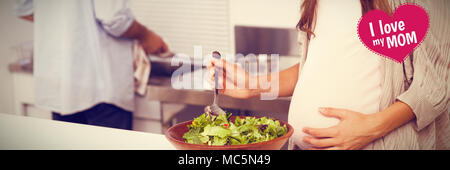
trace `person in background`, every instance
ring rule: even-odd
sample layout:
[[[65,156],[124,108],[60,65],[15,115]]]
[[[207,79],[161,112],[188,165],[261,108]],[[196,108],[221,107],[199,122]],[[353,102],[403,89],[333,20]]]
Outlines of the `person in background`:
[[[16,0],[15,12],[18,16],[34,23],[34,69],[36,104],[40,107],[53,111],[53,119],[63,121],[132,130],[132,114],[134,107],[134,91],[132,41],[137,39],[147,54],[155,54],[167,52],[168,48],[162,38],[138,22],[134,17],[126,0],[43,0],[35,1],[31,0]]]

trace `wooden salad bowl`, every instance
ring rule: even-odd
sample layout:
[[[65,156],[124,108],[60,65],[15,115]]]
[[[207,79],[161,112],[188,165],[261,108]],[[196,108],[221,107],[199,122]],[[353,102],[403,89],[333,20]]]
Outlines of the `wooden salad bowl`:
[[[287,133],[280,137],[268,141],[253,143],[241,145],[232,145],[216,146],[212,146],[204,144],[194,144],[188,143],[183,139],[183,135],[190,130],[187,126],[192,124],[192,120],[177,124],[171,127],[166,131],[165,136],[177,149],[182,150],[280,150],[292,135],[294,130],[292,126],[287,123],[283,121],[279,120],[281,126],[286,125],[287,129]],[[230,120],[234,122],[236,116],[232,116]],[[244,119],[248,116],[240,116],[241,119]],[[254,115],[250,117],[255,117]]]

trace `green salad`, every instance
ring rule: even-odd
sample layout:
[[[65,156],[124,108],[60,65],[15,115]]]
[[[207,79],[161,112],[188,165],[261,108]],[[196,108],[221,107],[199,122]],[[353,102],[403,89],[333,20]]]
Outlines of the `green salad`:
[[[247,117],[243,119],[236,117],[234,123],[230,121],[231,114],[214,116],[208,113],[204,113],[193,120],[191,125],[188,125],[189,131],[184,134],[183,137],[187,143],[196,144],[219,145],[237,145],[268,141],[284,135],[287,133],[287,129],[286,125],[280,126],[280,121],[265,117],[258,118],[252,117]]]

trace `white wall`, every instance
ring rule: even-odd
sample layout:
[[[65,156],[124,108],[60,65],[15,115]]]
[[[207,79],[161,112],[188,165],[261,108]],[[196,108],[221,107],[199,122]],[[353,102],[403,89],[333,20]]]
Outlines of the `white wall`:
[[[13,113],[14,108],[13,105],[13,81],[11,76],[8,70],[8,64],[16,59],[16,53],[10,48],[13,46],[22,42],[32,40],[33,36],[33,25],[26,21],[20,19],[15,16],[13,8],[14,0],[0,0],[0,22],[1,20],[0,29],[0,113]]]
[[[236,25],[255,26],[271,27],[280,28],[294,28],[299,20],[300,14],[300,6],[301,0],[231,0],[231,17],[232,23]]]

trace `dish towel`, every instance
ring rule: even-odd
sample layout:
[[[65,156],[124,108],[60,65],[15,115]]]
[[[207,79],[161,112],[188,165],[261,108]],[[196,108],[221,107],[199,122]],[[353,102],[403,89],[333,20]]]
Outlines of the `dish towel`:
[[[134,73],[135,91],[138,95],[143,96],[145,95],[149,78],[150,76],[151,69],[151,65],[150,61],[142,47],[139,43],[138,41],[134,41],[133,46],[133,61]]]

